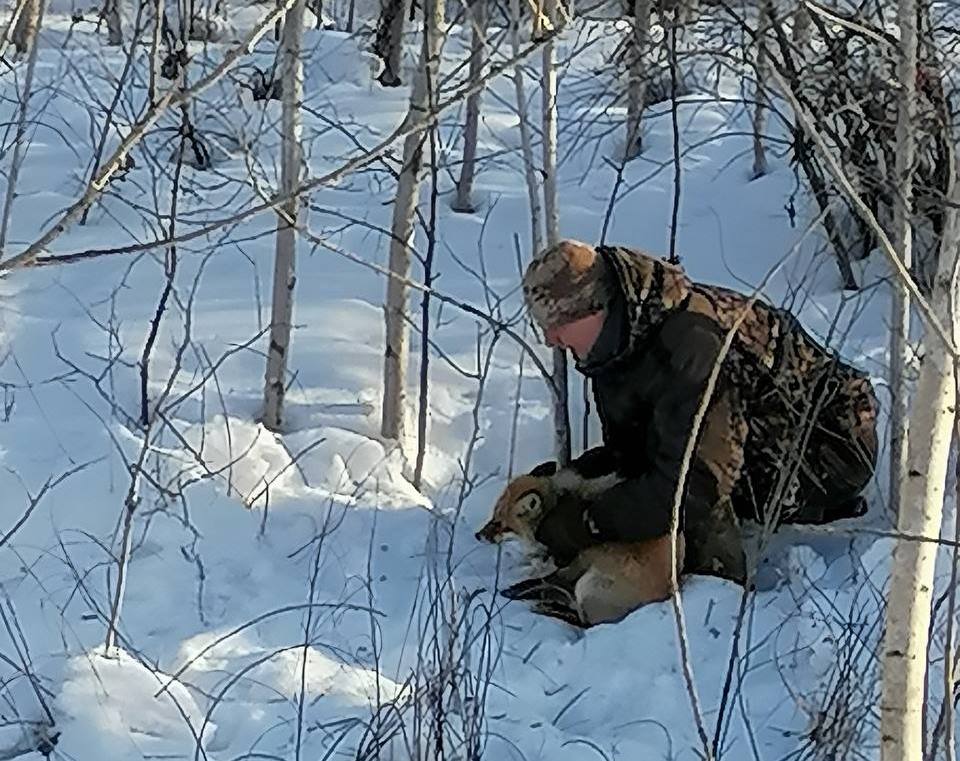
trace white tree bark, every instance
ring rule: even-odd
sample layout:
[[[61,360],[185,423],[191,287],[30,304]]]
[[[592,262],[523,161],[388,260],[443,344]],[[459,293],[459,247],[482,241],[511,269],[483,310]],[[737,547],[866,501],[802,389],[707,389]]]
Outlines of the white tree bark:
[[[560,239],[557,185],[557,82],[554,39],[550,39],[544,44],[542,60],[543,132],[543,186],[546,223],[546,242],[548,247],[557,244]],[[561,465],[567,465],[571,456],[571,445],[568,396],[567,359],[565,350],[555,349],[553,353],[553,383],[556,391],[554,402],[555,457]],[[556,25],[557,11],[556,0],[545,0],[543,12],[553,29]]]
[[[463,161],[457,187],[457,195],[453,207],[454,212],[471,213],[475,210],[472,200],[473,183],[475,175],[478,133],[481,105],[482,88],[476,86],[480,79],[484,65],[487,27],[487,15],[486,0],[472,0],[469,6],[473,29],[469,73],[469,82],[477,88],[468,96],[466,107],[466,121],[464,129],[464,140]]]
[[[45,4],[43,0],[31,0],[30,4],[25,10],[25,15],[30,17],[24,28],[24,38],[28,55],[23,91],[20,101],[16,135],[8,176],[0,229],[0,257],[2,259],[6,246],[9,227],[20,172],[26,150],[26,136],[28,121],[28,111],[31,98],[38,51],[37,40],[43,17]]]
[[[531,221],[531,252],[534,257],[543,249],[543,221],[539,187],[534,160],[522,66],[518,63],[514,68],[513,77],[517,102],[521,148],[523,158]],[[513,56],[517,58],[520,54],[520,25],[521,21],[520,0],[511,0],[511,43]]]
[[[766,0],[762,5],[758,15],[759,19],[758,28],[762,43],[758,47],[756,65],[756,73],[757,79],[755,93],[755,108],[753,116],[753,144],[754,160],[752,174],[754,179],[764,176],[768,171],[768,164],[762,135],[766,131],[768,102],[767,85],[768,78],[767,69],[769,65],[767,47],[764,41],[766,30],[773,21],[773,15],[769,13],[770,1]]]
[[[406,388],[405,377],[409,354],[408,301],[408,287],[411,247],[413,242],[415,215],[422,177],[425,132],[415,132],[404,138],[403,161],[393,211],[388,269],[396,276],[388,278],[385,310],[386,338],[381,433],[384,438],[396,441],[403,452],[406,435]],[[436,103],[439,63],[439,31],[443,16],[441,0],[429,0],[424,7],[426,24],[420,62],[412,89],[408,120],[421,120]]]
[[[300,219],[300,201],[295,192],[300,182],[302,159],[301,143],[302,125],[303,78],[302,47],[306,0],[297,0],[284,19],[280,50],[283,93],[282,108],[282,121],[281,194],[290,197],[279,209],[273,289],[270,336],[265,384],[265,399],[263,423],[270,430],[280,430],[284,422],[283,410],[294,301],[297,231],[295,226]]]
[[[882,659],[881,731],[881,761],[903,761],[922,758],[924,687],[937,544],[905,539],[897,539],[888,593]],[[908,437],[908,468],[901,490],[898,531],[906,535],[938,537],[940,533],[956,401],[956,367],[953,357],[944,348],[940,337],[929,329],[924,339],[925,354],[915,395],[910,411],[912,419]],[[934,314],[956,337],[960,322],[954,309],[958,296],[958,256],[960,252],[960,216],[954,208],[948,212],[943,248],[931,300]],[[954,182],[953,201],[960,200]]]
[[[642,113],[646,97],[647,68],[646,59],[650,36],[650,19],[652,7],[652,0],[633,0],[632,6],[633,24],[631,42],[628,54],[630,56],[628,72],[627,95],[627,110],[625,158],[629,160],[637,157],[642,152]]]
[[[17,52],[22,55],[30,51],[36,38],[40,23],[41,7],[41,0],[24,0],[24,6],[16,20],[12,35],[12,39]]]
[[[894,244],[907,270],[911,270],[912,254],[912,229],[911,216],[915,154],[915,141],[913,131],[916,110],[917,34],[916,0],[899,0],[900,49],[899,78],[899,108],[896,135],[895,192],[897,196],[894,206]],[[904,284],[896,281],[891,315],[890,378],[892,398],[890,448],[890,504],[893,515],[897,514],[907,468],[906,442],[909,436],[907,369],[910,359],[910,296]]]
[[[559,215],[557,200],[557,81],[554,40],[550,39],[543,45],[542,61],[543,187],[547,242],[548,247],[559,241]],[[543,13],[552,26],[556,23],[556,0],[545,0]]]
[[[151,105],[157,102],[158,96],[158,81],[163,58],[161,46],[163,34],[164,0],[153,0],[154,6],[154,14],[150,53],[149,96]]]

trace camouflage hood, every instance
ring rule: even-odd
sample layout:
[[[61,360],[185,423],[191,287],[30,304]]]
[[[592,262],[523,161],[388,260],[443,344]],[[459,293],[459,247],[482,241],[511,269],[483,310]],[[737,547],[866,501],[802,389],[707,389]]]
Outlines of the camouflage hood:
[[[637,250],[616,246],[599,246],[597,250],[616,283],[619,298],[610,306],[607,322],[596,349],[586,361],[578,364],[579,369],[587,374],[592,374],[632,354],[637,347],[644,343],[653,328],[657,327],[670,312],[684,308],[694,286],[681,268]]]
[[[779,373],[787,365],[802,375],[834,360],[809,337],[790,313],[747,295],[727,288],[692,281],[681,267],[639,251],[619,246],[602,246],[597,249],[615,278],[622,296],[622,336],[616,358],[627,358],[669,314],[680,310],[700,313],[716,323],[723,332],[736,328],[736,336],[729,356],[740,371],[738,381],[751,387],[758,374]],[[584,369],[595,371],[600,365],[589,361]],[[608,365],[616,359],[610,356],[603,366]]]

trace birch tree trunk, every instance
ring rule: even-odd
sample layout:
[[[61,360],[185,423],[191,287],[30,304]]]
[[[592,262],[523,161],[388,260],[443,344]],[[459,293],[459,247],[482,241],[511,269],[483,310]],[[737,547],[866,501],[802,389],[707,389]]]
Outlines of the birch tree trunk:
[[[473,213],[475,209],[472,200],[472,194],[475,171],[482,88],[476,87],[468,97],[466,105],[466,121],[464,129],[464,140],[463,161],[457,188],[457,194],[453,207],[454,212]],[[486,0],[472,0],[469,7],[473,28],[469,74],[469,83],[475,86],[480,80],[484,64],[487,26],[487,17]]]
[[[164,0],[153,0],[154,10],[153,26],[150,51],[150,66],[148,91],[150,104],[155,104],[158,99],[158,82],[163,61],[162,48],[164,13]]]
[[[672,85],[678,96],[688,93],[695,88],[695,59],[693,55],[696,51],[698,43],[695,33],[695,25],[699,12],[699,0],[661,0],[660,6],[663,12],[661,20],[665,30],[669,26],[673,28],[676,40],[675,47],[677,52],[675,64],[677,72],[677,83]]]
[[[40,23],[41,9],[41,0],[25,0],[24,7],[16,21],[12,35],[12,39],[17,52],[22,55],[30,51],[36,38]]]
[[[531,224],[531,254],[536,257],[543,248],[543,222],[539,188],[534,161],[522,66],[518,63],[514,68],[513,77],[517,102],[521,146],[528,196]],[[511,42],[513,57],[518,57],[520,53],[520,25],[521,21],[520,0],[510,0],[511,18]]]
[[[293,315],[297,233],[295,225],[300,218],[300,201],[295,192],[299,184],[302,160],[301,150],[303,85],[302,45],[306,0],[298,0],[286,15],[283,25],[280,54],[283,87],[282,124],[281,194],[290,198],[279,209],[273,289],[270,336],[265,384],[264,426],[271,430],[280,430],[284,422],[283,407],[286,385],[286,375]]]
[[[419,131],[410,134],[404,139],[402,164],[393,211],[388,268],[395,277],[388,277],[385,310],[386,338],[381,433],[384,438],[397,441],[403,451],[406,429],[406,390],[405,377],[409,354],[408,301],[408,281],[410,272],[410,252],[413,241],[415,216],[422,177],[425,132]],[[439,66],[439,33],[443,10],[440,0],[429,0],[424,7],[425,26],[419,67],[414,81],[407,120],[420,121],[428,114],[436,100],[437,73]]]
[[[758,28],[761,40],[757,50],[756,71],[755,108],[753,118],[753,145],[754,159],[752,171],[752,177],[756,179],[767,174],[768,170],[768,164],[763,141],[763,134],[766,130],[768,102],[767,86],[768,78],[767,69],[769,65],[767,47],[764,41],[766,28],[773,22],[773,16],[769,13],[770,1],[766,0],[762,5],[759,14]]]
[[[384,63],[384,69],[377,79],[385,87],[396,87],[402,84],[400,74],[402,63],[402,43],[407,5],[406,0],[382,0],[381,14],[379,22],[378,35],[378,43],[379,53]]]
[[[881,761],[903,761],[922,758],[924,688],[937,544],[898,538],[893,558],[893,565],[888,593],[882,659],[881,732]],[[950,353],[944,350],[942,341],[931,328],[925,337],[925,356],[911,410],[912,419],[908,436],[908,469],[901,487],[898,532],[937,538],[940,532],[956,400],[956,363]],[[960,321],[954,309],[958,296],[958,256],[960,252],[960,215],[955,208],[948,211],[943,246],[931,300],[934,315],[956,337]],[[951,196],[955,204],[959,199],[954,171]]]
[[[108,31],[108,44],[114,46],[120,46],[123,42],[121,14],[120,11],[120,0],[105,0],[104,6],[102,11],[103,17],[106,22]]]
[[[633,0],[633,26],[630,50],[630,61],[628,77],[626,138],[625,147],[625,158],[629,160],[638,157],[642,151],[642,114],[646,97],[646,85],[648,73],[646,65],[646,58],[650,37],[650,19],[652,7],[652,0]]]
[[[899,0],[900,47],[899,80],[899,104],[896,139],[894,226],[894,244],[907,270],[911,270],[912,256],[912,228],[911,217],[915,147],[913,131],[916,110],[917,36],[916,0]],[[890,370],[892,399],[890,449],[890,504],[894,515],[898,514],[903,485],[907,470],[907,456],[906,445],[909,435],[908,406],[908,389],[906,381],[906,370],[910,358],[909,341],[910,329],[910,297],[905,284],[895,281],[891,318]]]
[[[546,223],[546,243],[549,248],[560,241],[557,187],[557,82],[554,38],[544,44],[542,62],[543,133],[543,186]],[[568,396],[567,357],[563,349],[555,349],[553,353],[553,374],[552,379],[556,392],[554,398],[555,457],[562,467],[570,461],[571,449]],[[544,13],[552,29],[557,25],[557,0],[545,0]]]

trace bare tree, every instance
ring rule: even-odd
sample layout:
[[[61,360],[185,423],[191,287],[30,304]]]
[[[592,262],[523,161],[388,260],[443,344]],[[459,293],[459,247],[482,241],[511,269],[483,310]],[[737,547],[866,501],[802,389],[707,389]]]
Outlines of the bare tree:
[[[882,654],[881,761],[903,761],[922,757],[924,731],[923,716],[927,655],[937,543],[916,541],[915,537],[938,537],[940,533],[956,402],[957,347],[943,345],[942,337],[929,327],[924,340],[925,356],[910,413],[912,418],[907,441],[907,472],[901,488],[898,532],[888,593]],[[960,216],[955,208],[949,210],[931,305],[934,316],[956,337],[960,328],[960,315],[955,308],[960,260]],[[960,199],[954,173],[952,203]]]
[[[894,243],[906,269],[910,270],[912,262],[912,216],[913,178],[916,144],[914,136],[918,41],[916,0],[899,0],[900,47],[899,77],[899,103],[896,136],[895,174],[897,181],[894,203]],[[890,348],[892,400],[890,446],[890,507],[894,515],[898,514],[907,465],[906,443],[909,435],[907,368],[910,360],[910,296],[904,284],[895,281],[891,320]]]
[[[764,176],[768,171],[768,164],[763,139],[763,135],[766,129],[769,104],[767,87],[768,50],[766,44],[760,44],[757,51],[755,67],[756,72],[755,103],[753,118],[753,145],[754,159],[752,173],[754,179]],[[760,23],[758,25],[758,35],[763,38],[765,30],[772,21],[773,16],[770,12],[770,0],[766,0],[759,10]]]
[[[531,225],[531,255],[536,256],[543,247],[543,220],[539,186],[535,167],[524,83],[523,67],[518,63],[514,67],[513,78],[516,95],[521,146],[528,196]],[[518,58],[520,53],[520,0],[511,0],[511,45],[514,58]]]
[[[22,55],[27,53],[32,49],[41,21],[43,0],[23,0],[21,11],[16,20],[12,36],[16,51]]]
[[[476,157],[481,106],[482,88],[476,87],[467,99],[464,135],[463,161],[461,167],[461,172],[457,185],[457,195],[452,207],[455,212],[472,213],[475,209],[471,199],[476,166]],[[475,86],[479,82],[483,68],[487,26],[487,0],[472,0],[469,5],[469,16],[472,27],[472,40],[469,67],[469,82]]]
[[[627,160],[637,157],[642,152],[642,126],[641,119],[646,97],[646,84],[649,74],[646,59],[650,42],[650,20],[652,8],[652,0],[633,0],[632,9],[632,32],[628,51],[629,59],[629,71],[627,85],[627,108],[626,139],[624,155]]]
[[[382,0],[381,9],[376,35],[375,48],[385,67],[377,79],[381,84],[388,87],[396,87],[402,84],[400,76],[402,61],[402,46],[407,3],[403,0]]]
[[[120,0],[105,0],[101,13],[102,17],[106,21],[108,33],[108,43],[112,46],[122,46],[123,39]]]
[[[19,175],[25,156],[29,106],[32,95],[38,50],[37,40],[44,13],[44,0],[30,0],[26,11],[30,18],[23,31],[23,39],[28,55],[23,91],[20,100],[17,127],[14,140],[14,145],[4,201],[2,221],[0,219],[0,257],[6,247],[8,231],[17,189]]]
[[[158,79],[161,73],[162,62],[161,45],[163,37],[164,17],[164,0],[153,0],[153,23],[150,52],[149,95],[151,105],[157,102],[158,96]]]
[[[416,209],[422,179],[424,144],[424,133],[415,130],[406,136],[403,146],[403,158],[394,205],[390,241],[389,270],[395,276],[388,279],[385,310],[386,338],[381,434],[387,439],[397,441],[402,447],[405,434],[406,402],[406,386],[405,379],[409,350],[408,303],[408,284]],[[412,89],[407,121],[421,121],[432,109],[436,100],[437,75],[439,68],[439,37],[444,8],[438,0],[430,0],[425,9],[421,59]]]
[[[546,243],[548,247],[556,245],[560,239],[557,185],[557,81],[555,44],[552,37],[544,44],[542,58],[543,189],[546,224]],[[569,417],[567,356],[564,350],[558,348],[553,351],[553,383],[556,391],[554,399],[555,456],[562,466],[569,462],[571,455],[571,441]],[[557,25],[557,0],[545,0],[544,14],[552,30]]]
[[[300,205],[297,190],[299,186],[302,160],[301,153],[303,82],[302,43],[306,0],[298,0],[289,11],[284,21],[280,49],[283,99],[282,103],[281,192],[286,199],[279,209],[274,276],[271,324],[265,384],[264,425],[271,430],[279,430],[283,423],[283,406],[286,384],[286,372],[290,342],[294,298],[297,233]]]

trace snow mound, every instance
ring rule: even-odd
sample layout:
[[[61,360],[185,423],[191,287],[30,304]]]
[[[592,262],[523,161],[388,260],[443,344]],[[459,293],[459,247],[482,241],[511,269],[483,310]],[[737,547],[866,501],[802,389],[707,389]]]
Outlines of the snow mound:
[[[182,424],[181,433],[192,451],[202,454],[203,466],[195,460],[186,463],[197,478],[214,475],[214,479],[229,496],[239,496],[248,507],[261,507],[268,502],[272,506],[307,497],[330,501],[386,507],[430,506],[430,501],[416,490],[404,475],[404,461],[400,452],[360,434],[333,427],[322,427],[280,436],[247,419],[218,415],[201,424]],[[186,456],[183,451],[171,451],[170,456],[181,459]]]
[[[167,675],[149,668],[124,651],[113,657],[104,657],[101,652],[91,651],[69,659],[56,705],[61,716],[62,742],[68,737],[70,747],[84,747],[86,757],[107,761],[126,761],[131,758],[192,757],[197,743],[196,731],[203,721],[203,713],[185,686],[175,680],[159,695],[155,694],[171,680]],[[204,738],[215,728],[208,724]]]

